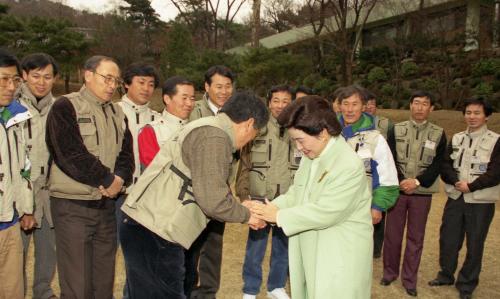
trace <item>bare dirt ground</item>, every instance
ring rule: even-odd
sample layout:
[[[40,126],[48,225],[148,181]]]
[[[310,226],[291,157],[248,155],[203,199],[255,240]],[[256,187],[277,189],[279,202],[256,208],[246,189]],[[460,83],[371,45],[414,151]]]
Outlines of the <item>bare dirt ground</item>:
[[[439,232],[443,208],[446,201],[445,193],[441,193],[434,196],[432,205],[428,220],[423,255],[419,271],[418,298],[441,299],[458,298],[458,292],[451,286],[432,288],[427,286],[427,282],[435,277],[438,270]],[[218,294],[218,298],[241,298],[242,279],[241,272],[248,230],[247,226],[239,224],[228,224],[225,231],[221,289]],[[500,205],[497,205],[495,215],[486,242],[482,269],[479,286],[474,293],[474,298],[495,299],[500,297]],[[375,259],[373,265],[372,298],[412,298],[407,295],[399,280],[388,287],[378,285],[382,275],[382,259]],[[435,111],[430,120],[444,127],[448,135],[455,133],[464,129],[462,113],[453,111]],[[114,295],[117,299],[122,297],[121,293],[124,281],[124,271],[122,252],[117,252],[117,259]],[[397,122],[408,118],[408,111],[392,110],[382,110],[379,114],[387,116]],[[497,113],[490,117],[489,124],[490,129],[500,133],[500,114]],[[27,298],[31,298],[31,292],[33,261],[33,252],[31,248],[28,263],[29,268],[28,275],[30,286]],[[269,259],[269,247],[264,264],[264,277],[267,278]],[[259,298],[265,298],[265,283],[263,284]],[[465,248],[462,249],[459,262],[460,267],[465,254]],[[53,284],[55,291],[59,293],[57,277]]]

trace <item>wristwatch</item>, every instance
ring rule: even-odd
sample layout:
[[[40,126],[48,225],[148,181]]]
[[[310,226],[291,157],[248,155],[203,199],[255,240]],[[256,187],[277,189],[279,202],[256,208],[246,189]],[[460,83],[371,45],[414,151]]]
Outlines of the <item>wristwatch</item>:
[[[417,187],[421,185],[420,184],[419,180],[415,178],[415,180],[414,178],[415,184]]]

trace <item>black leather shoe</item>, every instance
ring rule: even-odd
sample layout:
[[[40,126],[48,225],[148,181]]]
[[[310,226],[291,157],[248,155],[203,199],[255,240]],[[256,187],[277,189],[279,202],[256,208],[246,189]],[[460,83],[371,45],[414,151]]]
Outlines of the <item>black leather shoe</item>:
[[[472,294],[467,292],[460,292],[460,294],[459,298],[462,299],[470,299],[472,298]]]
[[[452,285],[455,283],[453,282],[448,282],[441,280],[438,278],[435,279],[428,282],[429,287],[430,286],[443,286]]]
[[[394,281],[392,280],[388,280],[384,278],[382,278],[380,282],[380,285],[384,286],[388,286]]]
[[[410,296],[415,297],[417,296],[417,290],[415,289],[406,289],[406,293]]]

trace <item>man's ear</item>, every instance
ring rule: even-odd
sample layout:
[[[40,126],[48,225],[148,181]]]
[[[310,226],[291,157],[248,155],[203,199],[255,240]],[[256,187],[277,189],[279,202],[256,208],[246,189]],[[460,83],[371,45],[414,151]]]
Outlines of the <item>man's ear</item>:
[[[85,82],[89,82],[91,78],[91,77],[93,74],[93,72],[86,70],[84,72],[84,76]]]
[[[255,119],[253,118],[249,118],[247,121],[247,128],[250,129],[254,129]]]

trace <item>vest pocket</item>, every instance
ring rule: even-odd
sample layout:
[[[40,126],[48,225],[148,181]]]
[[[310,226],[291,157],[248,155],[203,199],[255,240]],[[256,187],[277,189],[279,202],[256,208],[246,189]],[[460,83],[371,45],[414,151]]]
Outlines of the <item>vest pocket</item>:
[[[96,125],[93,123],[79,123],[79,128],[82,139],[84,144],[89,152],[97,156],[98,154],[99,137],[97,133]]]

